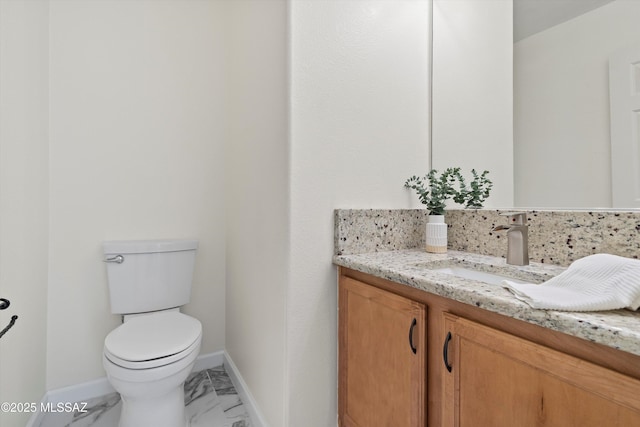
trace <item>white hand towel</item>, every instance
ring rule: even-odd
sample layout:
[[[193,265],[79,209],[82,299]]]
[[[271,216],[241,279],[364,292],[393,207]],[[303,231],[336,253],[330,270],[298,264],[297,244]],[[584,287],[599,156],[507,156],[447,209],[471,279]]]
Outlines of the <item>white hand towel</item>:
[[[513,292],[517,298],[522,300],[534,308],[567,311],[596,311],[626,308],[636,311],[640,306],[640,260],[636,260],[608,254],[596,254],[574,261],[565,272],[539,285],[535,284],[521,284],[506,280],[502,281],[503,286]]]

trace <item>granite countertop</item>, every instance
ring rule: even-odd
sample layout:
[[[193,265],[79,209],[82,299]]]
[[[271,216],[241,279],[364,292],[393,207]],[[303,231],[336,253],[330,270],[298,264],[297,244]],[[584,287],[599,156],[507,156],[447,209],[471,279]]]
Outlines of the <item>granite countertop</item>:
[[[493,312],[601,344],[640,356],[640,313],[622,309],[618,310],[594,312],[568,312],[534,309],[518,299],[509,291],[498,285],[492,285],[431,270],[434,268],[451,266],[469,267],[518,278],[533,283],[540,283],[564,271],[563,267],[538,263],[520,267],[507,265],[504,259],[496,257],[449,250],[446,254],[430,254],[422,250],[412,249],[349,255],[335,255],[333,259],[334,264],[369,274]]]

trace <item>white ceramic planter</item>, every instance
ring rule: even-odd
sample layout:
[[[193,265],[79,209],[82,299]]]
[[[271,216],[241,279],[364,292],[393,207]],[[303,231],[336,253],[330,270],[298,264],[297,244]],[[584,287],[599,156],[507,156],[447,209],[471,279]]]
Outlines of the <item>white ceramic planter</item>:
[[[429,215],[427,224],[426,225],[426,251],[432,253],[447,253],[447,226],[444,220],[444,215]]]

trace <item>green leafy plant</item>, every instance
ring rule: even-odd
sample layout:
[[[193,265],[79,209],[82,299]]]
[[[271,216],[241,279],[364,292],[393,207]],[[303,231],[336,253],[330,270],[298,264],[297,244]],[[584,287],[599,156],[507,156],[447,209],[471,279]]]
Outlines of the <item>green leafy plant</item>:
[[[459,167],[445,169],[440,175],[437,170],[433,169],[423,178],[415,176],[410,177],[404,184],[405,187],[415,190],[421,203],[425,204],[431,215],[444,215],[446,206],[446,202],[450,197],[457,203],[464,205],[467,209],[479,209],[483,207],[484,201],[488,198],[493,185],[492,181],[487,176],[490,172],[486,170],[479,174],[474,169],[470,170],[473,177],[468,187]]]
[[[472,209],[479,209],[483,207],[484,201],[488,198],[493,185],[492,181],[487,176],[490,172],[486,170],[479,174],[473,168],[471,171],[473,178],[468,187],[467,186],[464,178],[461,173],[459,167],[455,173],[458,183],[458,189],[453,196],[453,200],[457,203],[465,205],[465,208]]]
[[[444,215],[446,206],[446,200],[457,194],[454,185],[458,176],[460,175],[460,168],[448,168],[439,175],[437,170],[433,169],[423,178],[415,176],[410,177],[404,184],[405,187],[415,190],[421,203],[425,204],[431,215]]]

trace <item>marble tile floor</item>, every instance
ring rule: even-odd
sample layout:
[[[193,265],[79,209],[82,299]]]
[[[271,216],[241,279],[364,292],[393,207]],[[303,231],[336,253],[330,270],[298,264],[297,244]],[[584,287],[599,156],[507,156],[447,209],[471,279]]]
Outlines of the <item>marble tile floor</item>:
[[[235,388],[223,366],[219,366],[214,368],[192,373],[185,383],[185,397],[186,413],[192,427],[251,427],[251,422],[246,409],[240,399]],[[39,427],[117,427],[119,418],[121,404],[119,393],[113,393],[87,401],[86,413],[66,413],[62,412],[46,414]]]

